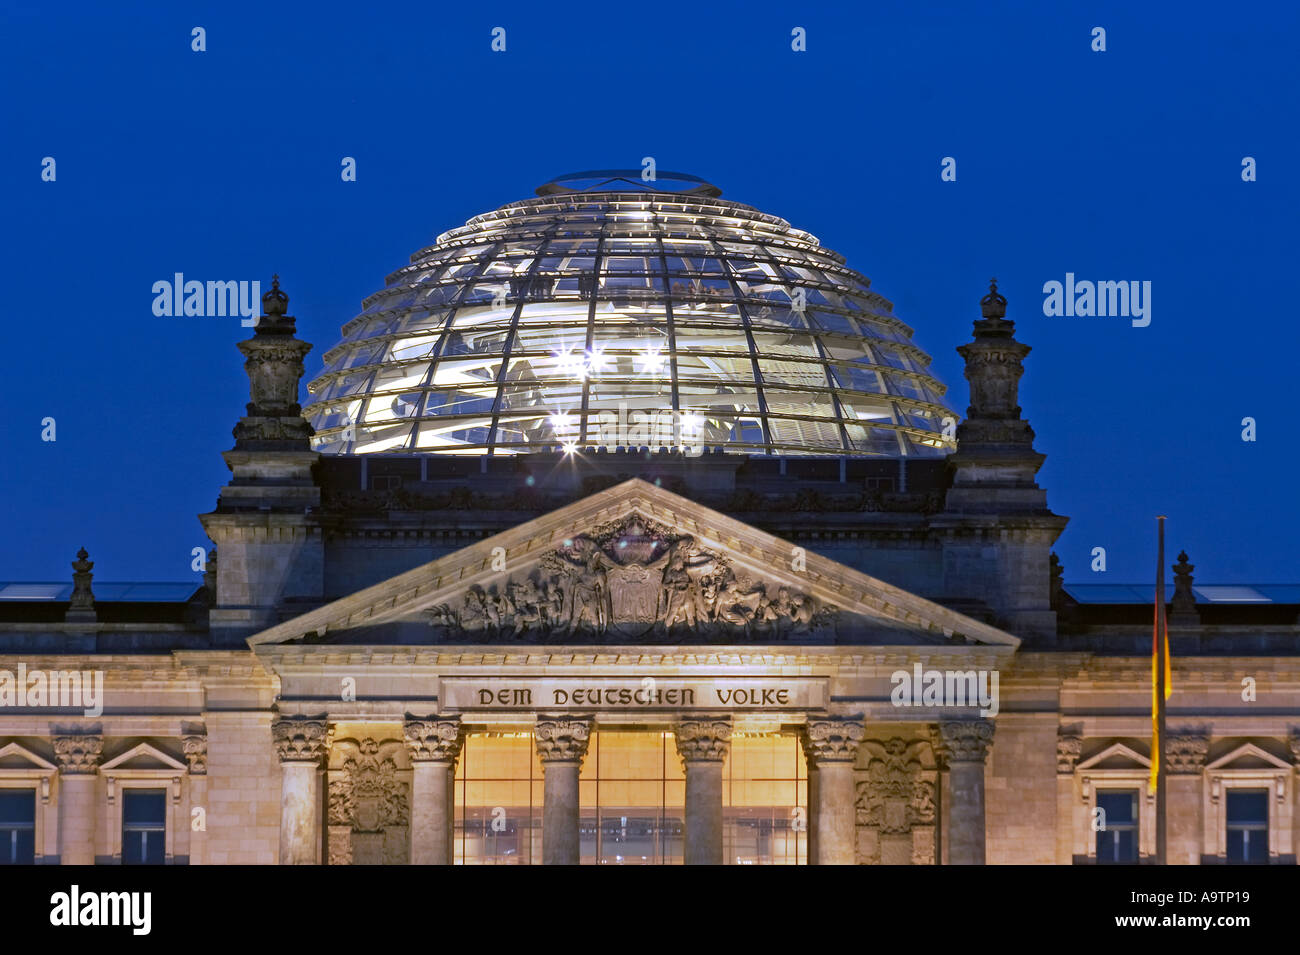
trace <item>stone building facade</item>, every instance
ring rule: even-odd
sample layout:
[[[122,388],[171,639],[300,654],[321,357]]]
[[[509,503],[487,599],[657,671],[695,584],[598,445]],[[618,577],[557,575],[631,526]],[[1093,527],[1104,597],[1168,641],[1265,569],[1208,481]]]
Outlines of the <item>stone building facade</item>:
[[[633,448],[451,456],[429,453],[321,454],[297,398],[306,352],[277,283],[245,353],[252,397],[225,458],[233,475],[202,523],[215,546],[204,585],[165,599],[105,599],[82,552],[71,593],[0,602],[0,672],[12,674],[0,714],[0,830],[14,856],[41,863],[338,864],[548,863],[1076,864],[1153,859],[1155,804],[1145,788],[1150,761],[1150,602],[1094,598],[1062,582],[1051,547],[1065,525],[1034,478],[1043,460],[1017,398],[1026,353],[994,284],[962,353],[972,398],[951,450],[937,456],[763,455]],[[1184,554],[1171,604],[1174,687],[1169,707],[1168,861],[1184,865],[1246,860],[1293,864],[1300,849],[1300,596],[1224,604],[1197,590]],[[72,681],[102,673],[103,697],[90,708]]]

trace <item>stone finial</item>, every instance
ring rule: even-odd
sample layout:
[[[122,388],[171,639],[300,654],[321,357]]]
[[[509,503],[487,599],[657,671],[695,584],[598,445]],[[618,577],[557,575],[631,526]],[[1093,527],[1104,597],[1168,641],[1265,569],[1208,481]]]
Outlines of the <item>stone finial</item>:
[[[464,730],[459,717],[430,717],[426,719],[407,719],[404,723],[404,736],[412,761],[419,762],[442,762],[454,764],[458,758],[464,742]]]
[[[72,563],[74,585],[65,619],[70,622],[95,622],[97,618],[91,584],[93,576],[92,571],[95,563],[88,560],[88,553],[83,545],[77,553],[77,560]]]
[[[1063,590],[1063,565],[1056,553],[1052,552],[1049,557],[1049,597],[1050,605],[1053,610],[1060,610],[1061,598]]]
[[[866,733],[860,717],[831,717],[827,718],[810,718],[804,728],[803,745],[807,756],[817,765],[826,762],[851,762],[856,760],[857,752]]]
[[[732,729],[732,724],[730,718],[684,718],[679,721],[675,729],[676,748],[683,763],[698,761],[721,761],[725,759],[729,748]]]
[[[1005,318],[1007,301],[1005,297],[999,293],[996,278],[991,278],[988,293],[980,301],[982,317],[987,320],[1001,320]]]
[[[593,721],[589,718],[539,717],[535,727],[535,740],[539,757],[543,763],[552,762],[581,762],[587,751]]]
[[[1173,565],[1174,583],[1174,590],[1170,605],[1169,625],[1195,625],[1200,622],[1196,607],[1196,599],[1193,590],[1194,579],[1192,573],[1196,567],[1188,562],[1188,556],[1185,551],[1180,551],[1177,563]]]
[[[279,287],[277,275],[269,291],[262,296],[264,313],[252,337],[236,344],[246,358],[245,369],[250,381],[250,401],[246,407],[247,415],[234,428],[237,450],[264,451],[307,451],[314,431],[302,416],[298,398],[299,384],[304,372],[303,359],[313,346],[296,338],[294,318],[286,314],[288,297]]]
[[[271,289],[261,296],[263,315],[270,317],[286,315],[289,298],[279,287],[278,274],[274,274]]]
[[[52,740],[61,775],[87,775],[95,773],[102,759],[104,741],[102,735],[93,734],[56,735]]]

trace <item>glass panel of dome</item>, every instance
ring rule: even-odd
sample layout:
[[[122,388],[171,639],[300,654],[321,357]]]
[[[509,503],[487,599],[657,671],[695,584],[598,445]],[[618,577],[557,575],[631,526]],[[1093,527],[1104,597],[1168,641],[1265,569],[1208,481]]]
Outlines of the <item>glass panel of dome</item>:
[[[792,450],[804,452],[814,450],[826,452],[837,452],[843,449],[839,426],[833,423],[768,417],[768,422],[773,444],[788,453]]]
[[[837,387],[879,394],[885,390],[877,372],[869,368],[831,364],[829,368],[833,382]]]
[[[806,357],[804,358],[821,358],[814,341],[810,336],[784,332],[774,332],[758,330],[752,332],[757,353],[761,355]]]
[[[497,390],[494,384],[491,388],[450,391],[440,391],[428,392],[424,415],[479,414],[487,415],[492,412],[496,398]]]
[[[824,366],[815,362],[784,361],[769,359],[759,359],[759,367],[765,387],[776,385],[790,385],[825,389],[828,385]]]
[[[432,383],[436,388],[480,385],[486,382],[495,382],[500,363],[499,356],[487,355],[477,359],[466,359],[442,360],[437,363],[434,369]]]
[[[843,392],[839,392],[838,397],[840,405],[846,419],[870,420],[893,420],[893,411],[891,403],[874,396],[866,396]]]

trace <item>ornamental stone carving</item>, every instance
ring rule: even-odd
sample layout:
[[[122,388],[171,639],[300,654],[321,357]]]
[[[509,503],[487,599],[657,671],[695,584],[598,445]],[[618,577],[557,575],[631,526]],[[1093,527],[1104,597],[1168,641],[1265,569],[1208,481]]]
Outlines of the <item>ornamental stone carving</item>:
[[[865,778],[856,783],[857,821],[859,825],[874,827],[884,834],[910,833],[916,825],[933,825],[936,815],[934,770],[925,771],[919,757],[928,744],[924,741],[907,742],[900,738],[892,738],[886,742],[872,741],[865,744],[873,756],[868,763]]]
[[[404,724],[404,738],[412,761],[444,762],[454,764],[458,758],[464,742],[464,733],[460,718],[431,718],[423,720],[407,719]]]
[[[730,719],[709,719],[681,719],[675,728],[676,748],[683,763],[699,761],[723,761],[728,753],[732,729],[732,725]]]
[[[1067,733],[1060,733],[1057,738],[1057,773],[1064,775],[1073,774],[1081,756],[1083,740],[1080,736]]]
[[[591,719],[578,719],[563,717],[544,717],[537,720],[534,735],[538,753],[542,762],[581,762],[587,751],[592,724]]]
[[[1167,771],[1174,775],[1199,775],[1205,767],[1209,748],[1209,734],[1185,733],[1172,733],[1168,736],[1164,749]]]
[[[189,765],[189,772],[193,775],[206,775],[206,764],[208,740],[206,735],[200,734],[190,734],[182,737],[183,753]]]
[[[865,733],[860,717],[838,718],[810,718],[804,730],[804,747],[807,754],[817,765],[826,762],[853,762],[856,758],[858,750]]]
[[[559,637],[571,640],[636,640],[652,632],[662,639],[725,638],[766,641],[808,637],[834,641],[839,611],[792,587],[756,581],[737,574],[728,559],[701,546],[692,535],[679,535],[657,523],[633,515],[567,539],[525,576],[513,576],[498,584],[471,586],[459,600],[430,609],[426,616],[439,639],[508,639],[537,642]]]
[[[936,752],[949,764],[961,762],[984,762],[991,746],[994,734],[994,724],[989,720],[978,719],[973,720],[943,721],[939,723],[932,737]]]
[[[329,732],[326,719],[301,716],[287,716],[278,718],[272,725],[273,740],[280,762],[318,762],[327,749]]]
[[[359,740],[351,739],[339,740],[334,744],[342,758],[339,777],[329,783],[329,825],[346,825],[358,832],[376,832],[392,826],[406,826],[409,820],[409,800],[407,784],[399,780],[395,751],[400,751],[401,745],[395,740],[380,742],[372,738]]]
[[[52,740],[61,775],[78,775],[95,774],[102,759],[103,751],[103,737],[99,735],[85,734],[55,736]]]
[[[1288,738],[1288,744],[1292,760],[1297,772],[1300,772],[1300,728],[1293,728]]]
[[[404,778],[406,743],[393,739],[381,741],[368,737],[363,739],[342,739],[331,744],[328,790],[328,839],[330,864],[405,864],[409,861],[410,785]]]

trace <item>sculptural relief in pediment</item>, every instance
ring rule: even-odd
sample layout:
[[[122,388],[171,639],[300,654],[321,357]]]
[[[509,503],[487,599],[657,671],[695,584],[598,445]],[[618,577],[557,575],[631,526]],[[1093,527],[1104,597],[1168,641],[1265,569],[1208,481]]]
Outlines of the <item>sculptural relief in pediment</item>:
[[[439,636],[448,639],[550,641],[557,639],[622,641],[639,639],[652,634],[664,639],[716,638],[754,640],[778,640],[811,636],[833,641],[839,611],[802,590],[784,583],[756,579],[738,571],[729,557],[705,547],[694,537],[633,514],[566,539],[525,572],[503,575],[502,581],[469,587],[459,599],[430,609],[427,616]]]

